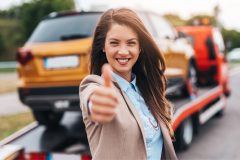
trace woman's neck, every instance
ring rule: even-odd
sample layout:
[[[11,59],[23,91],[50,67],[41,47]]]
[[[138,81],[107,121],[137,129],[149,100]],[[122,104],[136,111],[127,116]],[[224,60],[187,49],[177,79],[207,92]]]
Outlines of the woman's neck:
[[[131,72],[125,73],[121,73],[114,71],[112,71],[122,77],[124,79],[128,81],[129,82],[131,82],[132,78],[131,80],[131,75],[132,73]]]

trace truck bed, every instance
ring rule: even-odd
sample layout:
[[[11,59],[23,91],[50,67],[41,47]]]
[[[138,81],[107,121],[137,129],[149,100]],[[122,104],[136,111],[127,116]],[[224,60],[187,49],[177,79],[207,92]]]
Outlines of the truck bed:
[[[82,133],[84,126],[81,120],[81,116],[80,112],[66,112],[60,126],[55,128],[47,129],[43,126],[38,125],[35,121],[35,126],[25,129],[25,131],[21,131],[15,135],[9,137],[1,142],[0,141],[0,145],[5,144],[10,144],[24,146],[25,152],[48,152],[72,154],[88,154],[90,153],[87,140],[86,139],[86,133]],[[211,87],[201,88],[198,93],[198,94],[194,99],[178,97],[173,98],[169,97],[170,101],[172,102],[175,107],[173,118],[174,121],[173,126],[174,130],[180,125],[182,121],[190,115],[202,109],[204,114],[205,112],[204,108],[210,104],[219,106],[220,101],[222,105],[226,104],[221,102],[225,99],[221,99],[222,92],[222,88],[217,86],[215,87]],[[202,121],[207,120],[205,114],[202,119]],[[221,108],[224,106],[220,106],[220,110]],[[208,114],[209,118],[209,113]]]

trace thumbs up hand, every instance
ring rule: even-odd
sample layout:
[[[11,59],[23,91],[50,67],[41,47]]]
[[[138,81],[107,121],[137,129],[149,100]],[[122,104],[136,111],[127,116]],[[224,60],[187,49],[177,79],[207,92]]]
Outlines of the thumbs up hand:
[[[112,70],[110,66],[111,65],[105,64],[102,68],[102,72],[104,80],[104,86],[99,87],[95,89],[93,93],[91,94],[90,99],[89,99],[92,104],[91,113],[91,119],[94,121],[102,124],[107,123],[112,121],[116,114],[116,106],[119,104],[117,94],[113,87],[111,72]]]

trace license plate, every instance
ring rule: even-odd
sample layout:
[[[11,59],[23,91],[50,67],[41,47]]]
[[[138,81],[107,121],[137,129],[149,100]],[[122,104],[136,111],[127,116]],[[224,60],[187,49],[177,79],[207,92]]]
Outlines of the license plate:
[[[55,69],[70,68],[74,68],[79,66],[79,56],[61,56],[57,57],[49,57],[44,59],[44,67],[47,69]]]

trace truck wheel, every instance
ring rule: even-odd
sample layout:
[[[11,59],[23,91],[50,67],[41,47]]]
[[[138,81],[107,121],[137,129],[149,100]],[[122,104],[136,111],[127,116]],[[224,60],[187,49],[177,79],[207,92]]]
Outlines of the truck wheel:
[[[186,97],[191,97],[189,98],[196,96],[198,91],[197,86],[197,73],[195,64],[192,60],[192,62],[190,62],[188,70],[188,76],[186,81],[181,91],[183,96]]]
[[[191,145],[193,137],[193,123],[191,117],[186,119],[182,122],[182,123],[177,130],[176,135],[176,141],[174,145],[175,145],[176,149],[181,150],[185,150]]]
[[[57,126],[62,118],[63,116],[63,112],[58,112],[58,113],[51,111],[42,111],[34,110],[33,113],[33,115],[35,119],[40,125],[44,125],[48,127]]]

